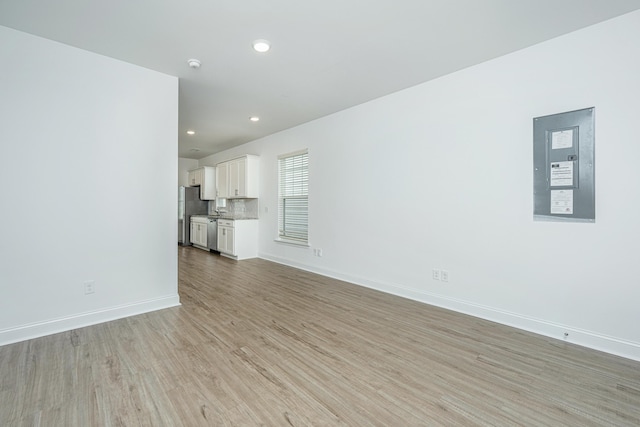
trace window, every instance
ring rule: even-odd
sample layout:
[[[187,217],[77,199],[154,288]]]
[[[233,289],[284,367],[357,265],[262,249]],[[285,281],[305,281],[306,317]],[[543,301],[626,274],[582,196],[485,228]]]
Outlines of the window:
[[[279,239],[302,244],[308,243],[308,151],[302,151],[279,156],[278,160],[279,166],[279,187],[278,210]]]

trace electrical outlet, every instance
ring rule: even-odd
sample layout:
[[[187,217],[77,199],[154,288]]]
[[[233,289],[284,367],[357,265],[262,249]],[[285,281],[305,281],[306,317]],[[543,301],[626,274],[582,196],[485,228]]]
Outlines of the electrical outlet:
[[[448,282],[449,280],[449,271],[447,270],[441,270],[441,280],[444,282]]]
[[[323,252],[322,249],[317,249],[317,255],[318,257],[322,257],[323,256]]]
[[[441,280],[441,270],[439,269],[433,269],[432,272],[432,276],[433,280]]]
[[[86,295],[95,293],[95,282],[94,280],[84,281],[84,294]]]

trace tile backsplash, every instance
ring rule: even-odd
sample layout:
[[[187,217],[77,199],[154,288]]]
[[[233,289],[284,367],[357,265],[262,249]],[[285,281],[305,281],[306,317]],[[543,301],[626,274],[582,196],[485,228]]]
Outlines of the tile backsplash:
[[[258,218],[259,207],[258,202],[259,199],[221,199],[223,200],[211,201],[209,204],[209,214],[215,214],[216,209],[220,212],[234,217],[243,218]]]

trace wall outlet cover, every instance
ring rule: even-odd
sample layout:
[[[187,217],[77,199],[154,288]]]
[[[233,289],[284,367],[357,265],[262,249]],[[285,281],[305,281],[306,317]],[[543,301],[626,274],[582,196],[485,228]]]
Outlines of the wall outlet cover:
[[[95,281],[91,280],[84,282],[84,291],[85,295],[91,294],[95,293]]]
[[[441,280],[444,282],[448,282],[449,280],[449,271],[447,270],[441,270]]]

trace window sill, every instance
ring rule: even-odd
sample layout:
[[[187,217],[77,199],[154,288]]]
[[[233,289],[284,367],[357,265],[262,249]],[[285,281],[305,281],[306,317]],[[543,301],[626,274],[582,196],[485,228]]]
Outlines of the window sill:
[[[278,238],[277,238],[273,240],[277,243],[293,246],[300,247],[304,247],[309,248],[310,246],[308,242],[301,242],[293,240],[289,240]]]

